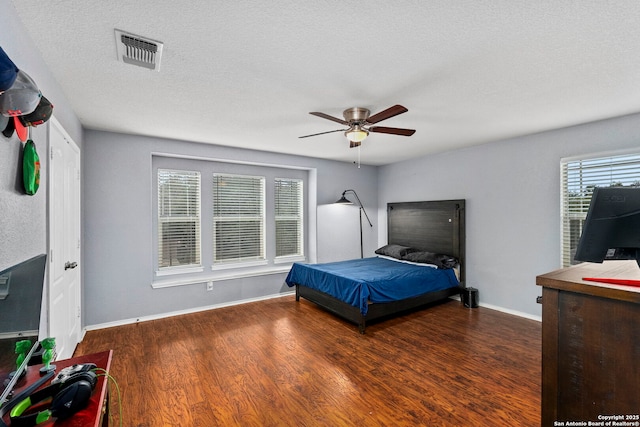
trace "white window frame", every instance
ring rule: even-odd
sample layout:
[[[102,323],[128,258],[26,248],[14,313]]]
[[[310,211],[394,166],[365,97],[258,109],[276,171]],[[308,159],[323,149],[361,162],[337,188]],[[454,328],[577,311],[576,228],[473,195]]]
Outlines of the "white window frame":
[[[267,264],[266,251],[266,237],[265,198],[266,192],[264,176],[247,175],[215,172],[213,176],[212,188],[213,196],[213,211],[212,216],[213,226],[212,241],[213,249],[212,270],[243,267]],[[259,240],[256,247],[256,242],[252,242],[252,248],[258,250],[258,255],[242,255],[242,247],[235,258],[218,258],[222,251],[217,240],[217,230],[219,225],[226,223],[239,223],[245,222],[257,223],[259,230],[256,236]],[[221,200],[217,192],[218,190],[217,180],[225,178],[238,181],[240,185],[244,185],[243,180],[247,184],[253,185],[258,184],[258,194],[251,195],[256,204],[249,215],[244,211],[246,205],[251,199],[240,199],[232,200],[228,198]],[[226,210],[232,210],[216,216],[216,210],[220,207],[220,203],[224,203]],[[238,234],[236,246],[242,246],[240,242],[244,235]]]
[[[640,185],[640,150],[623,152],[605,153],[561,159],[561,263],[564,268],[577,263],[573,258],[589,207],[594,187],[606,187],[614,185]]]
[[[165,168],[158,168],[156,176],[157,192],[157,237],[158,241],[157,246],[157,266],[156,275],[160,276],[172,274],[176,274],[189,273],[203,271],[202,262],[201,237],[201,176],[200,172],[192,170],[181,170]],[[192,249],[194,253],[195,260],[192,264],[162,265],[163,253],[165,246],[163,238],[163,224],[179,223],[180,222],[187,222],[193,224],[195,231],[195,241]],[[195,202],[195,209],[186,206],[183,208],[189,211],[185,213],[172,215],[171,212],[165,215],[163,199],[166,194],[162,191],[161,180],[163,174],[176,176],[191,177],[195,180],[190,184],[198,186],[194,198],[191,202]],[[179,204],[183,201],[175,201]]]
[[[294,261],[317,262],[317,249],[313,243],[317,238],[316,220],[317,192],[317,172],[315,168],[290,165],[226,159],[161,152],[152,152],[152,163],[153,175],[150,179],[154,190],[152,203],[153,243],[153,258],[154,272],[150,285],[154,289],[182,286],[197,285],[209,286],[213,283],[238,279],[286,273]],[[212,266],[211,261],[213,257],[213,221],[211,179],[213,173],[226,173],[234,175],[266,176],[265,216],[266,224],[266,261],[254,264],[247,263]],[[190,170],[199,171],[203,180],[201,184],[201,221],[200,226],[202,268],[158,272],[158,222],[157,169]],[[305,256],[301,259],[275,259],[275,242],[274,181],[275,177],[282,177],[303,180],[304,226],[303,235]]]
[[[304,231],[305,227],[304,220],[304,180],[293,178],[274,178],[274,222],[275,230],[274,241],[276,253],[274,259],[274,263],[284,263],[305,260],[305,250]],[[296,252],[283,255],[278,255],[278,249],[279,245],[278,238],[278,222],[296,222],[295,231],[295,235],[289,245],[294,244],[297,248]],[[280,182],[292,184],[295,183],[296,194],[288,193],[283,193],[282,200],[279,200],[279,194],[278,190]],[[294,207],[296,212],[289,211],[287,214],[279,214],[278,207],[280,202],[287,204],[289,208]]]

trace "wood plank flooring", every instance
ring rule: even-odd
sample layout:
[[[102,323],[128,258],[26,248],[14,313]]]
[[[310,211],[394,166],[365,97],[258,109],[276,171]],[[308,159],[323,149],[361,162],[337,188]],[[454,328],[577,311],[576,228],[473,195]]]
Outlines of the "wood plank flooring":
[[[274,299],[159,320],[88,332],[76,351],[80,355],[110,349],[114,350],[112,373],[121,388],[123,425],[130,427],[193,426],[540,426],[541,394],[541,323],[484,308],[468,309],[454,300],[400,317],[368,325],[365,335],[359,334],[356,326],[327,313],[308,301],[296,302],[293,295]],[[118,413],[116,393],[112,387],[111,416]],[[110,425],[118,425],[115,417]]]

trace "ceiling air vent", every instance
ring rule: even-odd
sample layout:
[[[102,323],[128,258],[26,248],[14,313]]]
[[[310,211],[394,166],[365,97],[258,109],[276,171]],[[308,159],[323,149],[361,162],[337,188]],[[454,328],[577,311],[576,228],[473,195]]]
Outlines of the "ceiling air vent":
[[[115,33],[118,59],[126,63],[146,68],[152,70],[159,71],[161,55],[162,55],[163,43],[115,29]]]

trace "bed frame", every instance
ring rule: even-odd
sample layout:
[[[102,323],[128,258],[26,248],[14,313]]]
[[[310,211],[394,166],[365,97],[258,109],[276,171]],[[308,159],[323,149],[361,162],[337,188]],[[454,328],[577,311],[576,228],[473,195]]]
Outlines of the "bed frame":
[[[302,297],[339,316],[358,325],[360,333],[364,334],[367,322],[410,311],[459,294],[465,286],[465,199],[457,200],[387,203],[388,243],[414,247],[431,252],[448,254],[457,257],[460,262],[459,273],[460,287],[428,293],[417,297],[386,303],[369,303],[367,315],[362,315],[359,308],[346,303],[332,296],[317,290],[296,284],[296,302]]]

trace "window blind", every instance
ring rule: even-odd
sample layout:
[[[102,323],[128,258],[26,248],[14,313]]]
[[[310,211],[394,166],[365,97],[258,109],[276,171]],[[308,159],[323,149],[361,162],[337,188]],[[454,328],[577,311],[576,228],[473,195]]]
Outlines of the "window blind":
[[[303,181],[299,179],[293,179],[275,178],[275,199],[276,257],[299,256],[304,256],[303,227]]]
[[[158,265],[159,269],[181,266],[200,266],[200,173],[195,171],[183,171],[163,169],[158,169]]]
[[[265,260],[265,208],[264,204],[265,184],[265,177],[223,174],[213,173],[213,264]]]
[[[561,161],[562,189],[562,246],[561,251],[563,268],[579,262],[573,260],[593,193],[594,187],[625,186],[640,186],[640,154],[627,154],[623,155],[566,160]]]

